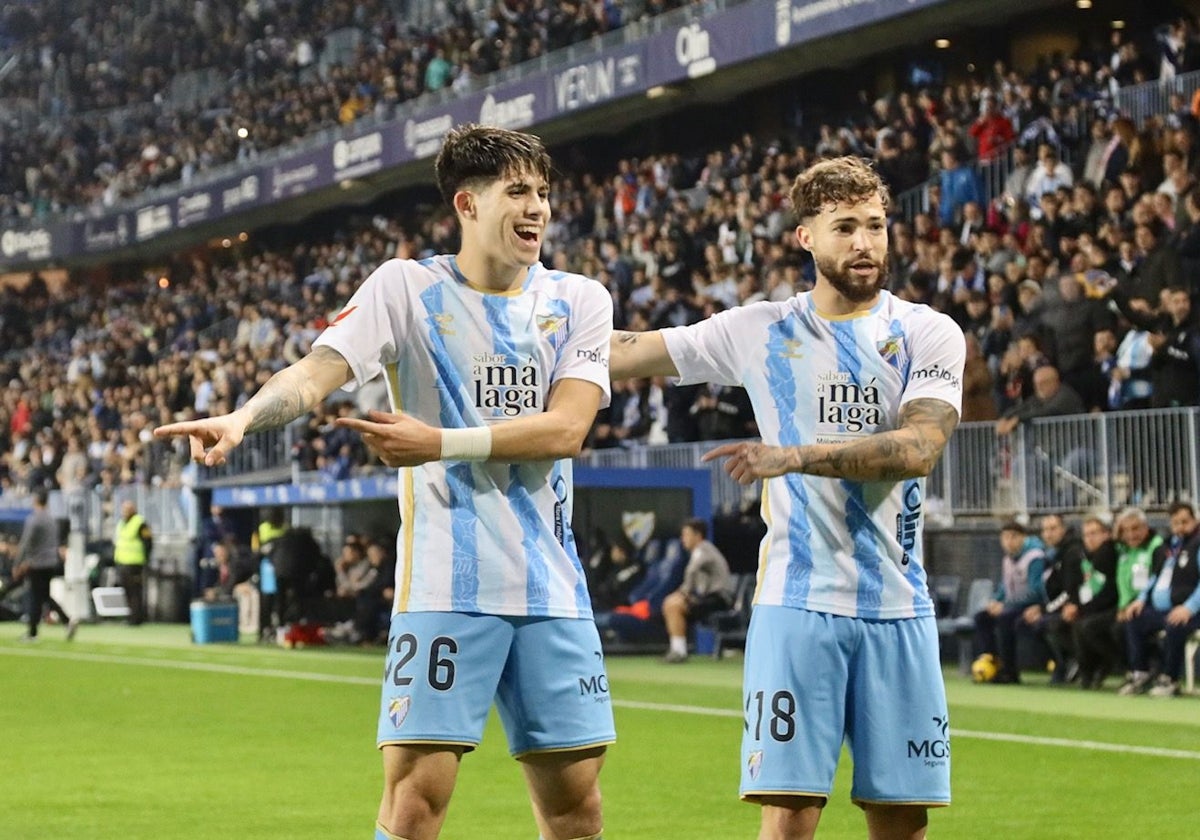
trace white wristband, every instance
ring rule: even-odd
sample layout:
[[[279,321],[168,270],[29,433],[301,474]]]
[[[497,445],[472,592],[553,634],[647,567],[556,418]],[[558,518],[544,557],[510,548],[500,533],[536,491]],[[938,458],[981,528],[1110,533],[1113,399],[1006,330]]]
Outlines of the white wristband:
[[[440,459],[444,461],[486,461],[490,455],[492,447],[492,429],[486,425],[481,427],[446,429],[442,430]]]

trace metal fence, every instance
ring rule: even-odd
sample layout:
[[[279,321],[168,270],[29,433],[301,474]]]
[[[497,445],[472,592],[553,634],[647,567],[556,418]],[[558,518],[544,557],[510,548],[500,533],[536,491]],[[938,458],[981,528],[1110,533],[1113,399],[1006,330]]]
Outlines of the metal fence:
[[[1079,514],[1136,504],[1150,511],[1164,511],[1174,500],[1196,501],[1200,496],[1200,409],[1184,408],[1035,419],[1018,427],[1011,435],[999,436],[993,423],[964,423],[958,428],[926,485],[927,513],[933,525],[949,525],[957,519],[1010,517],[1014,515],[1056,512]],[[746,498],[758,496],[732,481],[717,464],[701,464],[701,455],[718,444],[712,442],[598,451],[585,455],[580,462],[594,467],[710,469],[714,511],[740,508]]]
[[[1057,511],[1075,513],[1137,505],[1149,510],[1165,510],[1174,500],[1197,501],[1200,482],[1198,439],[1200,435],[1200,409],[1185,408],[1036,419],[1020,426],[1009,436],[999,436],[990,422],[961,424],[927,485],[927,496],[940,501],[934,505],[957,517],[1003,517],[1022,513],[1037,514]]]
[[[1190,105],[1191,98],[1200,87],[1200,71],[1195,71],[1166,80],[1157,80],[1124,87],[1117,92],[1115,102],[1118,112],[1131,118],[1140,128],[1149,117],[1166,115],[1173,111],[1170,100],[1172,94],[1182,94],[1184,107]]]

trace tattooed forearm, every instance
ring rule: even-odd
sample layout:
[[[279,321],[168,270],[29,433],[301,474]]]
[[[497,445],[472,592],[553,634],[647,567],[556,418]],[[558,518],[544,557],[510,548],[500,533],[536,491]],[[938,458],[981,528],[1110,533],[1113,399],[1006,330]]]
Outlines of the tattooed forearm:
[[[325,346],[317,348],[305,358],[272,376],[243,408],[251,417],[246,429],[247,433],[281,427],[313,409],[332,390],[347,381],[348,367],[339,353]],[[336,376],[330,377],[329,370],[339,371]]]
[[[797,472],[862,481],[895,481],[928,475],[933,469],[958,421],[957,411],[949,404],[936,399],[919,399],[906,404],[900,414],[900,428],[893,431],[875,434],[847,444],[796,447]]]
[[[656,331],[646,332],[614,331],[610,343],[610,376],[615,380],[633,377],[672,376],[679,374],[667,351],[665,343],[660,332]]]

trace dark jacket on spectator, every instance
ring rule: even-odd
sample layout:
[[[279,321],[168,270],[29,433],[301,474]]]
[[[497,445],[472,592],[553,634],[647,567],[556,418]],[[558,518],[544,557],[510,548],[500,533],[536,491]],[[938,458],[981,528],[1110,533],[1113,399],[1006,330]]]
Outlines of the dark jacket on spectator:
[[[1077,562],[1064,562],[1062,570],[1064,588],[1071,602],[1077,604],[1081,616],[1099,613],[1116,608],[1118,595],[1116,578],[1117,556],[1115,543],[1108,539],[1092,554],[1082,553]]]

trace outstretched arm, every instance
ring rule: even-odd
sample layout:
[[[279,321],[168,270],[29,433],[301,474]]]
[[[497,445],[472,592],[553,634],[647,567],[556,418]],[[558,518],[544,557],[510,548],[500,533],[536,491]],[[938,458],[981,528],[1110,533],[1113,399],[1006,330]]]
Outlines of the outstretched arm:
[[[757,479],[777,476],[790,472],[860,481],[896,481],[928,475],[933,469],[958,421],[958,413],[952,405],[939,399],[913,399],[902,407],[897,430],[872,435],[844,444],[817,444],[792,447],[769,446],[759,443],[734,443],[718,447],[702,456],[705,461],[726,457],[725,470],[737,481],[746,485]]]
[[[659,331],[640,332],[614,331],[610,344],[610,374],[613,381],[635,377],[678,376],[678,371],[667,350],[665,342]]]
[[[599,407],[602,391],[599,385],[582,379],[565,378],[552,387],[546,411],[495,424],[480,430],[488,436],[486,460],[500,462],[536,461],[572,457],[579,453]],[[367,447],[388,467],[406,467],[443,459],[444,432],[460,433],[464,430],[446,430],[429,425],[407,414],[371,411],[367,419],[337,418],[337,425],[359,431]],[[482,456],[458,457],[447,455],[444,460],[483,460]]]
[[[238,445],[247,433],[280,427],[310,411],[331,392],[353,378],[351,368],[341,354],[327,346],[319,346],[302,359],[273,375],[243,407],[234,412],[200,420],[170,424],[154,429],[155,436],[161,438],[188,436],[193,459],[211,467],[225,463],[227,453]]]

